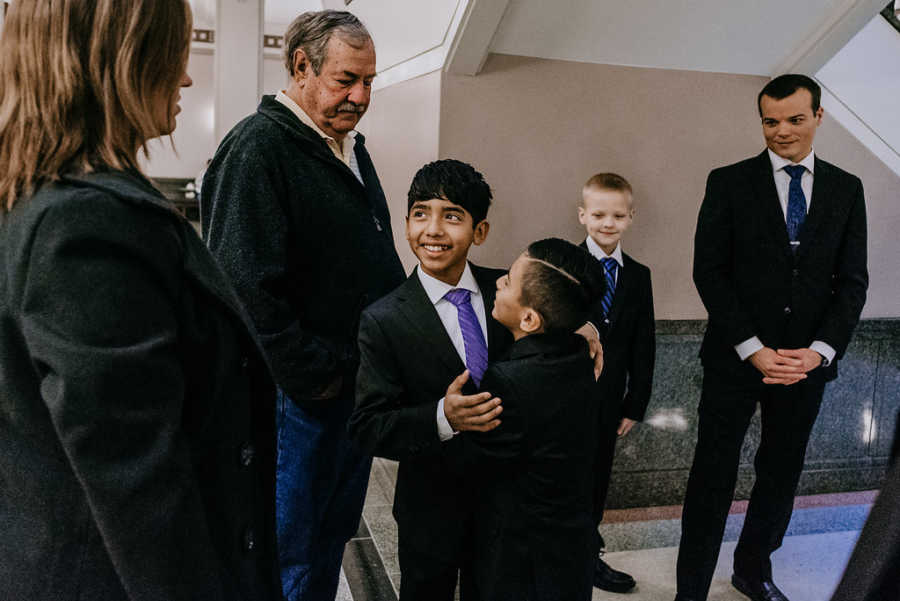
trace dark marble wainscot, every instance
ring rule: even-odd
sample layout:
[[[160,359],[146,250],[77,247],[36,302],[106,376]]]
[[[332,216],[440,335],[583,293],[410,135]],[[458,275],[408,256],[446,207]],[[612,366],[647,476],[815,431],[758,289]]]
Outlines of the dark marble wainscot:
[[[900,319],[870,319],[860,323],[845,356],[839,363],[839,377],[827,386],[819,416],[811,436],[798,494],[803,495],[873,489],[880,487],[889,455],[900,402]],[[675,505],[682,503],[696,439],[697,411],[702,382],[702,368],[697,356],[706,321],[694,320],[657,320],[657,359],[654,377],[654,389],[645,421],[618,443],[607,507],[618,508]],[[750,425],[743,449],[736,493],[736,499],[748,499],[754,477],[752,464],[760,433],[758,411]]]

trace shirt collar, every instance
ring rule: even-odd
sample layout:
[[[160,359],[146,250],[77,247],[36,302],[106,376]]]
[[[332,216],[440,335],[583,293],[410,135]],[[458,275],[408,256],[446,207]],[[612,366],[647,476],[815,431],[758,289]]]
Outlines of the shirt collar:
[[[417,267],[416,272],[429,300],[434,304],[442,300],[445,294],[451,290],[456,289],[464,289],[469,291],[473,295],[480,295],[480,289],[477,284],[471,271],[470,266],[467,262],[459,281],[454,287],[433,277],[424,272],[420,265]]]
[[[620,267],[624,266],[623,256],[621,248],[621,243],[618,243],[612,254],[607,255],[599,245],[589,236],[586,239],[586,243],[589,253],[599,260],[606,258],[612,258],[616,260]]]
[[[325,140],[329,140],[337,144],[337,140],[322,131],[300,105],[299,105],[282,90],[277,93],[275,99],[291,110],[303,124],[311,128],[314,132]],[[347,133],[347,138],[355,138],[357,133],[354,129]]]
[[[805,167],[810,174],[814,174],[814,166],[815,162],[814,149],[802,160],[798,163],[795,163],[778,155],[770,149],[767,149],[771,164],[774,172],[781,170],[786,166],[797,164]]]

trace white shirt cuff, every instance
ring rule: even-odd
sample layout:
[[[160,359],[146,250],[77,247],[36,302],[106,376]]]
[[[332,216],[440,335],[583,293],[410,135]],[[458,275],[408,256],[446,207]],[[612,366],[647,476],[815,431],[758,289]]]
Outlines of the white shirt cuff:
[[[763,348],[764,346],[758,337],[754,336],[752,338],[748,339],[734,347],[741,360],[744,361],[753,354]]]
[[[444,402],[445,398],[441,398],[437,406],[437,413],[436,417],[438,434],[440,441],[446,441],[454,437],[458,432],[454,431],[448,421],[444,412]]]
[[[823,341],[816,340],[810,345],[810,349],[819,353],[824,359],[823,366],[827,366],[832,363],[836,355],[835,349]]]

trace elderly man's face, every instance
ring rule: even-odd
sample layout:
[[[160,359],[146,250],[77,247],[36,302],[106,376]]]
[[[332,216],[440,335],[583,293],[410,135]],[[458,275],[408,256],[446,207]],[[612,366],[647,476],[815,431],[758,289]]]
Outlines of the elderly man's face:
[[[326,48],[326,57],[318,75],[309,63],[301,64],[295,63],[295,81],[300,88],[300,105],[324,133],[340,141],[356,126],[369,104],[372,81],[375,76],[376,57],[373,42],[369,40],[361,46],[352,40],[356,47],[336,34],[329,41]],[[296,60],[306,61],[305,57]]]

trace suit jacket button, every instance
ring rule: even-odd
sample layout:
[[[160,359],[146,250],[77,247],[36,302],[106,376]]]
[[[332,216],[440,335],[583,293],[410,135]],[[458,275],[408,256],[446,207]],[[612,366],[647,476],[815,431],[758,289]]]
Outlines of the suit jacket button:
[[[244,551],[253,551],[256,546],[255,536],[254,531],[249,527],[245,532],[243,538],[243,547]]]
[[[796,268],[795,267],[792,271],[792,275],[795,277],[796,277],[800,274],[800,270]]]
[[[250,443],[246,443],[241,446],[239,460],[241,465],[245,467],[249,467],[252,463],[254,459],[255,455],[255,451],[254,446]]]
[[[792,311],[790,307],[785,307],[784,310],[783,309],[785,315],[789,315],[793,312]]]
[[[247,370],[249,366],[249,359],[246,355],[241,358],[241,367],[243,370]]]

